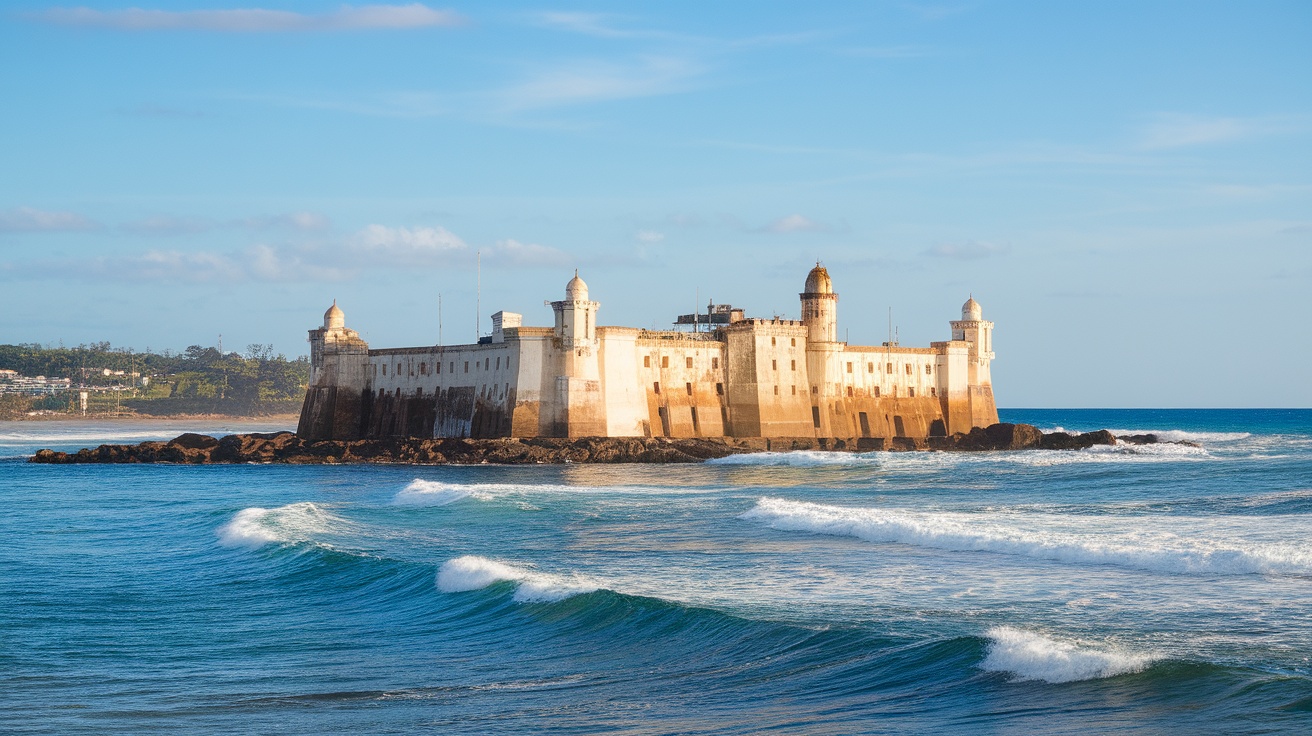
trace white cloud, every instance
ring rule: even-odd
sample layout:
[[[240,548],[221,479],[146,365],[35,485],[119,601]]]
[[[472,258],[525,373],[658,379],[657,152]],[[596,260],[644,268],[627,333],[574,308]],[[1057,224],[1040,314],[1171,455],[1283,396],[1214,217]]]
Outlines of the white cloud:
[[[6,211],[0,211],[0,232],[45,232],[68,231],[84,231],[99,228],[98,224],[79,214],[65,211],[45,211],[27,207],[20,207]]]
[[[198,30],[233,33],[323,31],[378,29],[408,29],[460,25],[464,20],[455,12],[433,9],[419,2],[406,5],[368,5],[356,7],[344,5],[335,11],[319,14],[307,14],[288,11],[256,8],[240,9],[172,11],[134,8],[103,11],[84,7],[51,9],[29,16],[38,20],[59,25],[90,27],[135,31],[152,30]]]
[[[639,242],[647,244],[653,244],[661,242],[665,239],[665,235],[660,232],[649,230],[644,230],[637,233],[635,237]]]
[[[1145,149],[1168,149],[1222,143],[1264,135],[1294,130],[1302,127],[1297,118],[1281,117],[1208,117],[1173,113],[1157,115],[1140,133],[1139,146]]]
[[[489,261],[503,266],[521,267],[565,266],[571,259],[566,253],[552,247],[531,243],[523,243],[513,239],[499,240],[493,247],[482,251]]]
[[[373,223],[357,233],[351,241],[351,245],[358,250],[377,256],[394,256],[407,257],[424,256],[468,249],[467,243],[443,227],[391,227]]]
[[[969,241],[962,243],[945,243],[934,246],[926,250],[925,254],[935,257],[959,260],[975,260],[1008,253],[1009,247],[980,241]]]
[[[549,11],[536,14],[536,18],[543,25],[591,36],[607,38],[626,38],[641,34],[641,32],[621,30],[608,25],[605,21],[613,16],[596,13],[560,11]]]
[[[801,232],[813,232],[824,231],[830,229],[825,224],[812,220],[799,214],[792,214],[776,220],[762,229],[768,232],[780,233]]]
[[[627,99],[672,94],[690,89],[692,80],[704,72],[700,66],[684,59],[669,57],[646,57],[633,64],[616,64],[604,62],[590,62],[577,64],[543,72],[521,84],[513,86],[496,93],[501,108],[507,111],[538,109],[607,100]]]

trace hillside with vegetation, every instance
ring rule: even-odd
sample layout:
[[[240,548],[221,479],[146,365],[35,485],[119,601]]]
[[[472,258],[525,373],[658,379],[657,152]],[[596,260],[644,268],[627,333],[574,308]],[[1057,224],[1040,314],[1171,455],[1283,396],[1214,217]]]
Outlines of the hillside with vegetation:
[[[297,412],[310,374],[307,356],[290,359],[274,353],[271,345],[252,344],[242,353],[222,353],[216,348],[193,345],[180,353],[144,351],[140,352],[103,342],[73,347],[51,347],[32,344],[0,345],[0,371],[13,371],[21,377],[45,376],[47,383],[34,388],[18,386],[14,378],[8,384],[0,383],[0,417],[14,418],[32,413],[81,413],[80,392],[88,392],[88,413],[137,414],[160,416],[186,414],[214,414],[251,416]],[[61,379],[68,379],[68,389],[46,388]]]

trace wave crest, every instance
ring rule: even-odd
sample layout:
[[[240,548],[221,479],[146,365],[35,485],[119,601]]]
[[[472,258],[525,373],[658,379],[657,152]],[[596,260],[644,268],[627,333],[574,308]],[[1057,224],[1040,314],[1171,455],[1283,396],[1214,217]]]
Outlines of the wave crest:
[[[1119,527],[1091,526],[1090,520],[1049,515],[978,514],[832,506],[773,498],[760,498],[756,505],[738,518],[760,521],[775,529],[855,537],[873,542],[907,544],[956,551],[983,551],[1018,555],[1073,564],[1107,564],[1167,573],[1240,574],[1267,573],[1312,574],[1312,550],[1289,545],[1183,536],[1177,531],[1146,528],[1142,517],[1125,518]]]
[[[1040,680],[1052,683],[1060,683],[1109,677],[1142,671],[1157,658],[1153,655],[1131,653],[1110,649],[1099,649],[1056,640],[1035,633],[1009,627],[996,627],[986,632],[990,642],[987,656],[980,665],[983,670],[1013,673],[1019,680]]]
[[[514,600],[521,602],[552,602],[598,590],[602,586],[576,575],[565,576],[540,572],[474,555],[467,555],[444,562],[437,573],[436,586],[443,592],[463,592],[481,589],[499,582],[513,582],[517,584]]]
[[[443,506],[470,497],[481,499],[487,498],[486,494],[477,493],[472,485],[447,483],[419,479],[415,479],[394,496],[392,503],[396,505],[423,506]]]
[[[344,522],[341,518],[329,513],[312,502],[301,502],[271,509],[252,507],[241,510],[226,524],[217,530],[220,543],[231,547],[258,547],[272,543],[282,543],[286,544],[311,541],[314,536],[327,532]]]

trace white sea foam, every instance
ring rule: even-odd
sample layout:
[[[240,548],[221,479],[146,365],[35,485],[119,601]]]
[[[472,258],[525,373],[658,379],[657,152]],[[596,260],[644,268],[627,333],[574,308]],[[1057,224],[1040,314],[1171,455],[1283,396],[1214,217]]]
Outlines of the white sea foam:
[[[819,451],[793,451],[789,452],[764,452],[732,455],[707,460],[704,464],[717,465],[782,466],[807,467],[873,465],[877,463],[877,456],[871,453],[862,453]]]
[[[1017,555],[1078,565],[1114,565],[1158,572],[1192,574],[1251,574],[1255,573],[1312,574],[1312,547],[1284,542],[1260,542],[1210,527],[1207,520],[1177,517],[1156,521],[1140,516],[1094,518],[1008,512],[971,513],[832,506],[774,498],[763,498],[739,518],[763,522],[770,528],[854,537],[878,543],[899,543],[956,551],[981,551]],[[1254,526],[1274,524],[1270,517],[1255,518]]]
[[[478,486],[466,484],[456,484],[416,479],[395,495],[392,504],[416,506],[443,506],[466,498],[473,497],[480,500],[485,500],[490,497],[487,493],[477,492]]]
[[[1126,435],[1138,435],[1151,434],[1156,435],[1161,442],[1194,442],[1202,444],[1225,442],[1233,442],[1251,437],[1251,433],[1245,432],[1211,432],[1176,430],[1136,429],[1111,429],[1110,432],[1118,437]]]
[[[514,582],[518,585],[513,599],[522,602],[552,602],[597,590],[602,586],[577,575],[559,575],[541,572],[473,555],[467,555],[446,561],[439,569],[436,580],[437,588],[444,592],[460,592],[477,590],[502,581]]]
[[[1143,671],[1155,659],[1154,655],[1125,652],[1110,648],[1100,648],[1052,639],[1036,633],[1009,627],[996,627],[986,632],[990,642],[988,654],[979,667],[988,671],[1013,673],[1019,680],[1040,680],[1052,683],[1060,683],[1109,677]]]
[[[226,524],[217,531],[220,543],[226,546],[257,547],[272,543],[293,543],[311,541],[316,536],[340,527],[345,523],[341,518],[329,513],[311,502],[301,502],[271,509],[252,507],[241,510]]]

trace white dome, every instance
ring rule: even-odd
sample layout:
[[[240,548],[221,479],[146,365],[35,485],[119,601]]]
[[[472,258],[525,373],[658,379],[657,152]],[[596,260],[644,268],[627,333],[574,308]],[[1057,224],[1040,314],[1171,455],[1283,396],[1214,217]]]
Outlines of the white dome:
[[[962,305],[962,319],[974,321],[982,320],[982,308],[980,304],[974,300],[973,295]]]
[[[334,299],[333,305],[324,313],[324,329],[339,329],[344,327],[344,313],[336,304]]]
[[[566,287],[566,301],[587,301],[589,296],[587,284],[579,277],[576,269],[574,277],[568,283]]]
[[[831,278],[826,268],[818,263],[809,273],[805,283],[804,292],[810,294],[833,294],[832,282]]]

